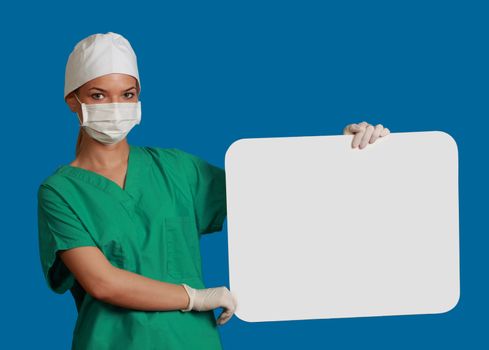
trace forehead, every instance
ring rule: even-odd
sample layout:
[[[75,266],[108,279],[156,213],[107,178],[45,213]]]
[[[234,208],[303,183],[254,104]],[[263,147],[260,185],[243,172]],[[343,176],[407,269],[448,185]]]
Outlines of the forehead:
[[[137,79],[131,75],[120,73],[112,73],[110,74],[104,75],[91,80],[84,84],[84,89],[97,88],[101,88],[105,90],[115,90],[122,89],[124,90],[136,85]]]

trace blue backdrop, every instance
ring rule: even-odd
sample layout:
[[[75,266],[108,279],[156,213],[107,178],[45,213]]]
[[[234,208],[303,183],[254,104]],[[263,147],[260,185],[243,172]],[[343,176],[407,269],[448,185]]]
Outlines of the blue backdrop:
[[[38,253],[36,192],[40,182],[60,165],[73,161],[79,121],[63,101],[64,69],[69,54],[78,41],[91,34],[111,31],[122,34],[130,41],[138,57],[142,89],[142,121],[127,138],[131,144],[181,148],[223,167],[225,150],[233,141],[245,137],[339,135],[346,124],[365,120],[372,124],[381,123],[393,132],[441,130],[450,133],[458,143],[460,167],[460,218],[461,296],[458,306],[446,314],[259,323],[247,323],[235,317],[219,329],[225,349],[308,348],[344,349],[441,348],[487,348],[488,282],[487,171],[485,151],[488,109],[488,10],[482,1],[372,1],[335,3],[296,1],[186,2],[156,4],[143,1],[38,3],[8,2],[0,9],[1,49],[1,99],[2,198],[2,299],[0,348],[69,348],[77,310],[70,294],[57,295],[48,289],[42,275]],[[229,285],[227,262],[227,229],[202,239],[205,281],[208,286]]]

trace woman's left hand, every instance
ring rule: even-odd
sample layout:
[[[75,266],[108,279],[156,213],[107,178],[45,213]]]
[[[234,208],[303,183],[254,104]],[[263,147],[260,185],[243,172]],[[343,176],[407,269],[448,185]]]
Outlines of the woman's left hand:
[[[390,132],[389,128],[385,128],[380,124],[374,126],[364,121],[358,124],[350,124],[345,127],[343,131],[343,135],[354,135],[352,143],[352,148],[359,147],[360,150],[366,147],[368,143],[372,144],[380,137],[387,136]]]

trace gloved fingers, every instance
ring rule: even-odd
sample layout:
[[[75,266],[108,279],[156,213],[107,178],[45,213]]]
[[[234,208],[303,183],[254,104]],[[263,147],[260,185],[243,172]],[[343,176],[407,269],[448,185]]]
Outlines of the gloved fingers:
[[[365,121],[363,121],[357,125],[361,126],[360,127],[360,128],[364,129],[370,124]]]
[[[230,318],[232,314],[226,311],[223,311],[218,318],[216,322],[217,322],[218,325],[222,325],[226,323]]]
[[[221,325],[226,323],[231,318],[234,313],[234,307],[233,309],[229,309],[225,308],[218,318],[217,321],[218,324]]]
[[[349,130],[353,132],[358,132],[362,130],[364,128],[358,124],[352,124],[349,126]]]
[[[347,125],[344,129],[344,134],[352,134],[361,131],[367,126],[364,124],[362,124],[366,122],[361,122],[363,123],[357,124],[355,123]]]
[[[370,125],[366,122],[364,121],[356,125],[358,126],[354,128],[354,130],[358,130],[355,134],[355,135],[352,142],[352,147],[355,148],[359,146],[364,136],[368,125]]]
[[[388,128],[384,128],[382,124],[377,124],[375,127],[365,121],[357,124],[350,124],[346,126],[343,132],[344,135],[354,135],[351,146],[354,148],[358,147],[361,149],[365,147],[369,143],[374,143],[378,138],[383,137],[389,134],[390,130]]]
[[[362,131],[369,125],[366,121],[362,121],[361,123],[355,123],[347,125],[344,129],[344,133],[351,134]]]
[[[390,134],[390,130],[388,128],[384,128],[381,133],[380,136],[381,137],[388,136],[386,135]]]
[[[223,311],[219,317],[217,321],[218,321],[218,324],[223,324],[227,322],[232,316],[234,313],[236,309],[237,303],[237,299],[235,294],[231,292],[226,288],[223,296],[222,305]]]
[[[372,125],[368,125],[363,136],[359,145],[359,148],[362,149],[366,147],[371,137],[374,130],[374,128]]]
[[[348,124],[343,130],[343,135],[352,135],[356,132],[360,130],[358,124]]]
[[[352,148],[354,148],[358,147],[362,139],[364,134],[365,134],[365,130],[358,131],[360,132],[355,133],[354,137],[352,141]]]
[[[379,138],[382,131],[384,129],[382,125],[381,124],[377,124],[375,127],[371,137],[370,138],[369,143],[373,143]]]

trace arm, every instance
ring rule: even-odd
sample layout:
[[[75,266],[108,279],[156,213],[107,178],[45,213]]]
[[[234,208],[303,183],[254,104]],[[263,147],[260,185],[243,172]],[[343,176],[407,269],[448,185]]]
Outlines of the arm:
[[[85,291],[95,298],[105,302],[126,308],[151,311],[177,310],[186,308],[189,304],[189,296],[182,285],[168,283],[148,278],[138,274],[115,267],[111,264],[97,247],[79,247],[61,251],[59,255],[63,262],[73,274]]]
[[[189,183],[189,189],[193,200],[195,217],[199,233],[203,234],[210,233],[222,230],[224,221],[227,215],[226,192],[226,177],[224,169],[212,164],[197,156],[182,150],[174,149],[179,153],[182,169]]]
[[[40,185],[38,192],[38,208],[39,250],[42,269],[48,285],[52,290],[58,293],[63,293],[71,287],[75,278],[85,291],[95,298],[125,307],[146,310],[165,310],[183,308],[189,306],[189,297],[183,286],[150,279],[137,274],[120,269],[112,265],[99,248],[76,214],[56,189],[49,185]]]

